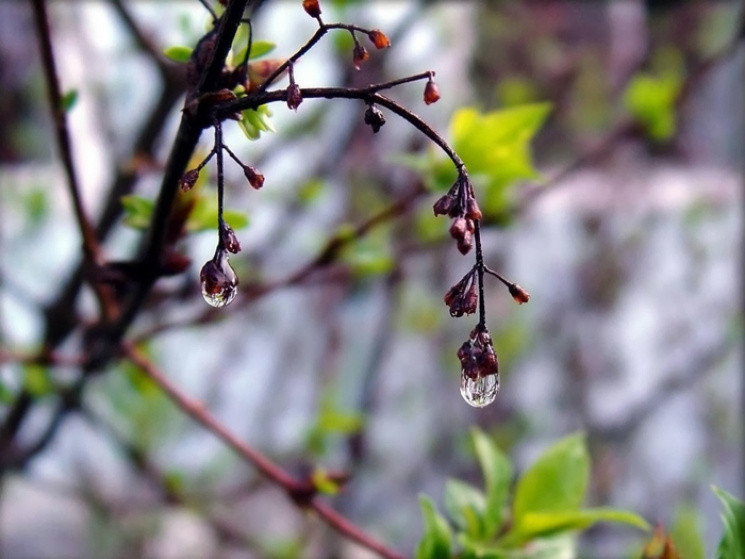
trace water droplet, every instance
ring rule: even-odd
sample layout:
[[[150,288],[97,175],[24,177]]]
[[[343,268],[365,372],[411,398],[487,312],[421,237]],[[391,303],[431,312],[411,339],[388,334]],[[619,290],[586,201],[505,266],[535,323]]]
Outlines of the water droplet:
[[[226,251],[219,251],[213,260],[208,261],[202,268],[200,276],[202,294],[205,301],[210,305],[214,307],[223,307],[229,304],[234,298],[237,292],[237,278],[229,263],[228,257]]]
[[[491,374],[474,379],[470,378],[462,371],[461,376],[460,392],[465,401],[470,405],[474,407],[484,407],[492,403],[496,398],[499,387],[499,374]]]

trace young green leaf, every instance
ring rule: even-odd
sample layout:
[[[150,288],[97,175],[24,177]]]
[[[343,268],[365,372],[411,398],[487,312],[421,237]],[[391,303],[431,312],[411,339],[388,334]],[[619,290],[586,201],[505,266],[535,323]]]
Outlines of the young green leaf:
[[[194,232],[217,229],[217,202],[214,196],[200,196],[197,200],[186,222],[186,230],[189,232]],[[223,211],[223,217],[225,221],[232,229],[237,230],[244,228],[248,225],[249,221],[247,216],[240,212],[229,210]]]
[[[650,526],[644,519],[632,512],[609,508],[595,508],[572,511],[538,512],[529,512],[522,516],[519,528],[519,540],[526,541],[563,532],[583,530],[598,522],[611,522],[627,524],[645,531],[649,530]]]
[[[676,508],[672,524],[669,531],[670,537],[675,547],[682,559],[706,559],[705,545],[702,536],[700,514],[696,507],[689,505],[685,505]]]
[[[722,502],[724,510],[722,514],[722,518],[724,523],[724,532],[717,549],[717,559],[745,559],[745,502],[739,500],[727,492],[716,487],[711,488]]]
[[[135,195],[125,195],[120,198],[125,214],[124,223],[128,226],[137,229],[145,229],[149,226],[154,206],[154,201],[146,198]]]
[[[509,495],[509,489],[513,473],[511,462],[483,432],[477,429],[472,429],[472,435],[475,449],[484,478],[486,491],[486,509],[483,517],[486,538],[493,537],[503,523],[505,510]]]
[[[60,105],[63,112],[69,112],[73,107],[76,103],[78,99],[78,89],[71,89],[63,94],[60,100]]]
[[[583,434],[573,434],[559,441],[550,447],[524,474],[517,483],[513,506],[513,521],[518,528],[524,520],[526,514],[534,512],[569,512],[578,510],[584,499],[589,477],[589,459]]]
[[[635,76],[630,82],[623,97],[624,105],[634,119],[643,126],[650,139],[660,142],[670,139],[675,132],[676,124],[675,103],[680,92],[682,84],[681,78],[671,73],[659,76],[642,73]]]
[[[449,559],[451,556],[450,552],[452,536],[450,528],[447,522],[437,511],[430,498],[425,495],[420,495],[420,503],[424,524],[424,534],[417,547],[415,555],[416,559]]]
[[[455,479],[450,479],[446,482],[445,491],[445,507],[448,514],[458,528],[464,532],[473,540],[485,539],[485,534],[483,517],[486,507],[486,499],[484,494],[476,488],[465,482]]]
[[[188,62],[191,56],[193,50],[191,47],[183,46],[172,46],[164,49],[163,53],[167,58],[176,62],[183,63]]]
[[[50,376],[48,368],[40,365],[30,364],[23,367],[24,372],[23,385],[25,390],[35,398],[39,398],[51,393],[53,389],[53,385]]]

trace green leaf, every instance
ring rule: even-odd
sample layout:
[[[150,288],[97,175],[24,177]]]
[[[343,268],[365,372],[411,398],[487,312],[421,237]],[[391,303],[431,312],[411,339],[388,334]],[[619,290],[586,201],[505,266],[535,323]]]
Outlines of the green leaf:
[[[41,365],[30,364],[23,367],[24,374],[23,385],[25,390],[30,393],[33,397],[38,398],[48,395],[52,392],[53,388],[48,368]]]
[[[273,51],[276,47],[275,43],[267,41],[261,40],[255,40],[257,41],[252,41],[250,54],[249,57],[252,60],[263,56]]]
[[[675,513],[673,522],[669,532],[671,538],[676,550],[682,559],[706,559],[705,545],[702,538],[699,514],[695,507],[689,505],[678,507]]]
[[[146,198],[135,195],[126,195],[121,197],[121,202],[125,213],[124,222],[126,225],[137,229],[145,229],[149,226],[154,207],[154,201]]]
[[[73,107],[76,103],[78,99],[78,89],[71,89],[63,94],[60,100],[60,106],[63,112],[69,112]]]
[[[450,552],[452,536],[450,528],[447,522],[437,511],[430,498],[425,495],[420,495],[420,504],[424,525],[424,534],[417,547],[415,555],[416,559],[447,559],[451,557]]]
[[[588,483],[589,469],[589,459],[583,435],[578,433],[562,439],[550,447],[524,474],[517,483],[513,506],[513,521],[519,530],[527,514],[537,512],[569,512],[578,510],[584,499]]]
[[[511,462],[498,448],[488,436],[478,429],[472,429],[472,436],[477,456],[484,476],[486,492],[486,509],[484,517],[485,536],[489,538],[494,536],[504,521],[505,511],[509,495],[509,489],[513,473]]]
[[[664,142],[672,137],[676,129],[675,103],[679,95],[682,84],[681,78],[673,73],[669,73],[660,76],[644,73],[640,73],[631,80],[624,94],[623,102],[626,108],[634,119],[643,126],[650,139],[659,142]]]
[[[574,511],[542,512],[533,512],[527,513],[522,517],[519,529],[520,538],[525,541],[562,532],[583,530],[598,522],[611,522],[627,524],[646,531],[650,529],[649,525],[644,519],[632,512],[609,508],[594,508]]]
[[[331,408],[323,408],[318,419],[318,427],[324,431],[345,434],[353,434],[359,431],[364,424],[364,419],[362,414],[350,412],[344,412]]]
[[[197,200],[186,222],[186,230],[190,233],[208,230],[212,230],[217,228],[217,199],[213,196],[200,196]],[[235,230],[243,229],[248,225],[249,221],[248,217],[243,213],[229,210],[224,210],[223,217],[226,223]]]
[[[461,538],[464,551],[461,555],[461,559],[573,559],[577,558],[576,547],[576,536],[572,534],[562,534],[554,537],[538,539],[531,541],[530,545],[520,549],[508,548],[498,544],[471,542],[465,541]]]
[[[537,178],[538,174],[533,166],[530,146],[530,142],[545,120],[551,109],[550,103],[534,103],[481,114],[475,108],[464,108],[455,112],[450,124],[453,146],[465,163],[469,172],[483,188],[482,209],[488,215],[496,215],[503,211],[507,197],[506,188],[517,180]]]
[[[328,495],[335,495],[339,493],[340,488],[338,483],[328,477],[328,475],[326,471],[320,468],[313,471],[311,478],[312,478],[313,485],[320,493]]]
[[[724,525],[724,532],[717,549],[717,559],[745,559],[745,502],[741,501],[725,491],[713,486],[712,489],[722,502],[724,510],[722,514],[722,518]]]
[[[450,517],[458,528],[463,531],[474,540],[484,539],[484,532],[483,517],[486,506],[486,498],[481,491],[467,483],[456,479],[450,479],[446,482],[445,491],[445,507]]]
[[[163,53],[167,58],[176,62],[183,63],[188,62],[191,56],[193,50],[191,47],[183,46],[172,46],[164,49]]]

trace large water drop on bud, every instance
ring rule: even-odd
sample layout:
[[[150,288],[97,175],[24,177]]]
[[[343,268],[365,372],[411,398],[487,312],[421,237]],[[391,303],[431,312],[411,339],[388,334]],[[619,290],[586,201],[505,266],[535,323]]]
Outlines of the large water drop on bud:
[[[214,307],[223,307],[229,304],[234,298],[237,292],[237,278],[229,263],[227,252],[223,250],[218,252],[213,260],[208,261],[202,268],[200,276],[202,294],[205,301],[210,305]]]
[[[460,392],[465,401],[470,405],[474,407],[484,407],[492,403],[496,398],[499,387],[499,374],[491,374],[473,379],[469,377],[462,370],[461,377]]]

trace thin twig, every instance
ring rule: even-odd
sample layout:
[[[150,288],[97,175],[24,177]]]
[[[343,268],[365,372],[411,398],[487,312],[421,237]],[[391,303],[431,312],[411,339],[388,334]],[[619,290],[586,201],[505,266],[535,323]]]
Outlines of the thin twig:
[[[257,450],[243,442],[221,423],[199,402],[186,395],[172,382],[144,355],[128,342],[122,342],[122,353],[135,364],[185,413],[219,438],[239,455],[256,467],[263,476],[284,488],[291,497],[297,499],[297,494],[307,490],[304,483],[293,478],[277,465]],[[391,559],[403,559],[402,555],[377,541],[319,499],[314,496],[305,502],[301,501],[299,505],[306,505],[317,513],[329,525],[343,535],[368,549],[375,551],[383,557]]]

